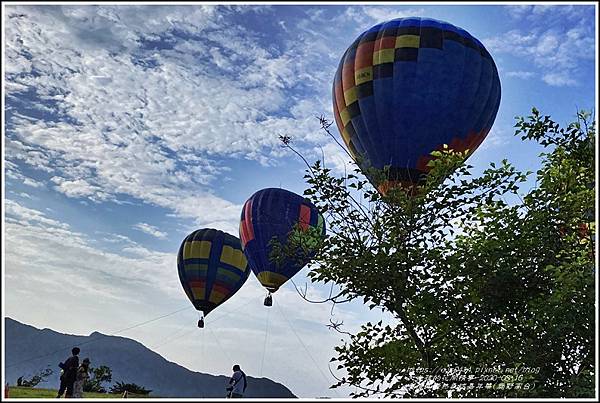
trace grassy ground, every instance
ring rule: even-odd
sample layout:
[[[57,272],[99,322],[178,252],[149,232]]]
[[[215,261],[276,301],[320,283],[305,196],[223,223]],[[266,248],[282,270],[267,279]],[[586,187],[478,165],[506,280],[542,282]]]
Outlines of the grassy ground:
[[[57,389],[49,389],[35,388],[25,387],[9,386],[9,398],[55,398],[57,394]],[[100,393],[84,392],[84,398],[120,398],[123,396],[120,394],[104,394]]]

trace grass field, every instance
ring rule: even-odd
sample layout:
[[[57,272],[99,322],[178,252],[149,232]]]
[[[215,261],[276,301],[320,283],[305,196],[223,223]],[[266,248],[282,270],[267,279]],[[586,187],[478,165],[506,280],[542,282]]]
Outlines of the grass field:
[[[57,394],[57,389],[49,389],[35,388],[25,387],[9,386],[9,398],[55,398]],[[104,394],[100,393],[84,392],[84,398],[120,398],[123,396],[120,394]],[[139,397],[137,394],[135,397]]]

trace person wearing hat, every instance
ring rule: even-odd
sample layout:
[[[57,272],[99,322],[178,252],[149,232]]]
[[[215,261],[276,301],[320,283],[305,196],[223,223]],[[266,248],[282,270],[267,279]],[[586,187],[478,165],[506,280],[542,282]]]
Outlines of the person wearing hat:
[[[76,380],[74,384],[73,391],[73,398],[83,398],[83,388],[85,381],[89,379],[89,368],[90,362],[89,358],[85,358],[82,362],[77,371]]]

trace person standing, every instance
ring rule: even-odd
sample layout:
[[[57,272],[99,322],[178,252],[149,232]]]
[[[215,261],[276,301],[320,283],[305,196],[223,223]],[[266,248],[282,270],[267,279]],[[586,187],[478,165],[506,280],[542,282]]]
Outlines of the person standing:
[[[77,371],[76,375],[76,379],[74,383],[73,390],[73,398],[83,398],[83,388],[85,381],[89,379],[89,366],[90,362],[89,358],[85,358],[82,362]]]
[[[229,394],[230,398],[242,398],[247,386],[247,382],[245,373],[241,370],[240,366],[236,364],[232,369],[234,371],[229,383],[231,390]]]
[[[64,392],[66,398],[70,398],[73,394],[73,388],[76,377],[79,364],[79,359],[78,354],[80,353],[80,349],[77,347],[72,348],[72,356],[67,359],[64,363],[60,363],[59,366],[63,372],[60,378],[60,386],[58,392],[57,398],[61,398]]]

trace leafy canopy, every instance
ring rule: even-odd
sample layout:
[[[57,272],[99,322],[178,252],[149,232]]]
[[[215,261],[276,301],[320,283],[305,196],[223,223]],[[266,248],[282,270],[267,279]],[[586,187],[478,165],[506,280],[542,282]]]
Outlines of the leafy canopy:
[[[492,163],[479,177],[474,177],[463,155],[447,148],[434,152],[427,181],[416,189],[393,188],[385,197],[378,194],[358,170],[337,178],[318,161],[309,167],[305,177],[309,186],[305,193],[327,218],[328,236],[321,242],[309,276],[313,281],[334,284],[342,291],[330,301],[361,299],[372,309],[377,307],[393,315],[393,323],[366,323],[336,349],[337,356],[332,358],[345,373],[333,387],[345,385],[357,388],[353,396],[416,397],[507,397],[594,397],[594,327],[595,223],[594,162],[595,124],[587,112],[577,112],[577,119],[564,128],[534,108],[529,116],[516,118],[516,133],[525,141],[535,141],[543,147],[540,170],[535,174],[535,187],[524,192],[521,188],[533,174],[520,172],[505,159],[498,165]],[[366,174],[376,180],[386,173],[373,171]],[[286,135],[284,146],[297,153]],[[323,128],[328,132],[329,124],[322,119]],[[343,333],[340,323],[331,327]]]

